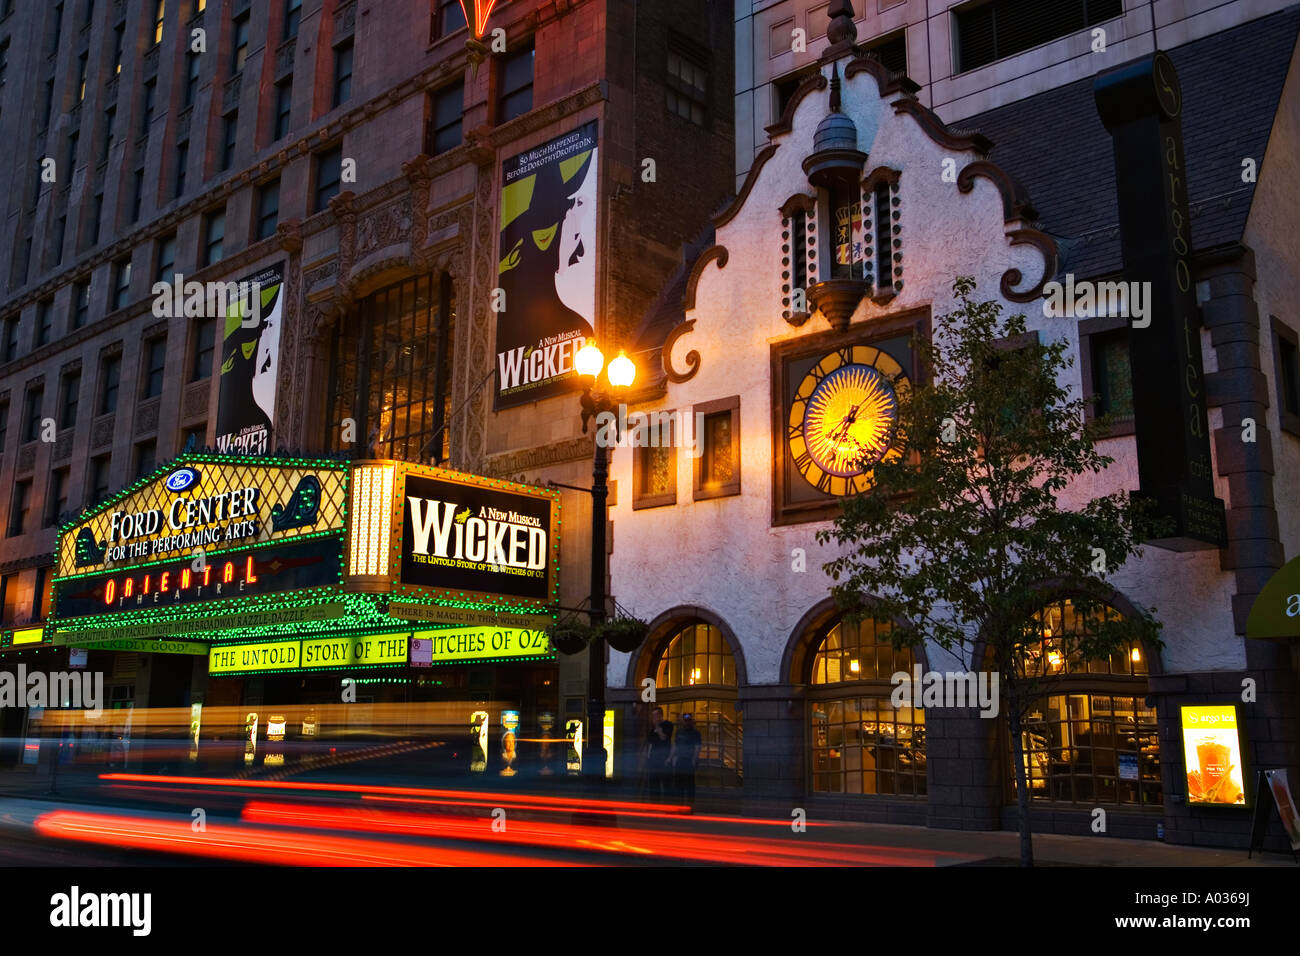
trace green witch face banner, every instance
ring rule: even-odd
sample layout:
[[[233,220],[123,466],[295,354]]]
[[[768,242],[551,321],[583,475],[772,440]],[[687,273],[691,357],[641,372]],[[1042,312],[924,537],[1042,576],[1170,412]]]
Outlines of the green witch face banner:
[[[510,407],[568,392],[576,382],[572,356],[593,333],[596,285],[597,125],[596,121],[507,160],[503,163],[498,287],[504,292],[504,310],[498,313],[496,345],[497,368],[495,409]]]
[[[270,452],[280,357],[280,334],[283,312],[282,290],[284,263],[280,262],[240,280],[241,297],[228,306],[222,330],[222,359],[217,420],[216,449],[222,453],[260,455]]]

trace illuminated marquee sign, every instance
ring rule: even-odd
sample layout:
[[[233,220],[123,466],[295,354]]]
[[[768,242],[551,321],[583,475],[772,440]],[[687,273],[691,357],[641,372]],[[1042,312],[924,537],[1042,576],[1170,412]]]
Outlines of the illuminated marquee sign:
[[[57,554],[57,578],[181,560],[191,561],[196,551],[210,554],[260,546],[343,528],[345,466],[330,462],[301,462],[190,455],[111,500],[61,534]]]
[[[491,604],[505,596],[544,605],[553,600],[558,554],[558,496],[552,492],[483,478],[409,467],[402,470],[396,485],[395,531],[400,528],[400,557],[397,563],[399,586],[408,591],[416,587],[448,597],[481,596]]]
[[[341,539],[327,537],[244,552],[220,555],[204,561],[202,570],[195,570],[191,559],[105,574],[84,576],[55,582],[55,616],[62,619],[82,617],[105,612],[177,607],[234,597],[249,597],[338,583],[342,546]]]
[[[476,627],[421,631],[413,635],[414,640],[429,641],[432,649],[432,664],[472,660],[546,657],[554,652],[546,633],[541,630],[480,626]]]
[[[221,646],[213,646],[209,652],[209,673],[213,675],[240,673],[389,665],[406,663],[409,632],[393,634],[335,637]]]
[[[559,501],[558,492],[505,481],[398,462],[356,462],[351,487],[351,524],[348,534],[348,568],[354,588],[390,592],[402,616],[421,618],[411,607],[421,602],[464,605],[483,604],[514,613],[540,612],[558,601]]]

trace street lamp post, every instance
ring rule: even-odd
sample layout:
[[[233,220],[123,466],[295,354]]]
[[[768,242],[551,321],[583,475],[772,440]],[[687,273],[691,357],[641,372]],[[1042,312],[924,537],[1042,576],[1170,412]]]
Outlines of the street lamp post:
[[[604,780],[606,759],[604,744],[605,680],[605,640],[599,631],[606,615],[605,581],[607,573],[606,534],[608,487],[608,452],[599,428],[596,435],[593,467],[591,553],[590,622],[595,635],[588,648],[589,661],[586,745],[583,749],[582,770],[584,777],[594,781]],[[604,412],[616,412],[619,398],[635,379],[635,365],[622,352],[605,367],[603,353],[590,341],[575,355],[575,368],[584,379],[590,379],[581,398],[583,430],[585,435],[590,419]],[[620,393],[615,396],[600,386],[599,377],[604,367],[607,383]]]

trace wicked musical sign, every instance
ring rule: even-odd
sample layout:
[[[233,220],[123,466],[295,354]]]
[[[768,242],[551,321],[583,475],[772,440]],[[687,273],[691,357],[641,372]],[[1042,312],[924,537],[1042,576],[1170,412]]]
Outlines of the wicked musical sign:
[[[518,610],[540,610],[558,599],[559,499],[555,491],[433,468],[398,464],[392,523],[397,573],[392,595],[421,596],[459,603],[469,602],[508,606]]]

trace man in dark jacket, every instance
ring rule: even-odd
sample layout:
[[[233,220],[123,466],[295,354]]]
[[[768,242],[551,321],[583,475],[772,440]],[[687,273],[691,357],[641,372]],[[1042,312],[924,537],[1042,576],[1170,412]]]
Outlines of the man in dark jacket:
[[[649,796],[653,799],[669,799],[671,790],[671,775],[670,759],[672,751],[673,724],[665,720],[662,707],[655,707],[652,712],[652,725],[647,735],[646,756],[646,785]]]
[[[675,788],[680,799],[692,806],[695,798],[695,775],[702,743],[702,737],[695,725],[693,714],[686,713],[681,715],[681,727],[678,731],[672,748],[672,761],[674,769]]]

